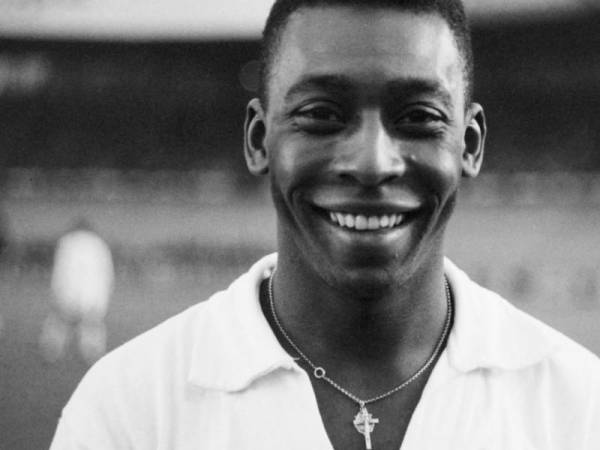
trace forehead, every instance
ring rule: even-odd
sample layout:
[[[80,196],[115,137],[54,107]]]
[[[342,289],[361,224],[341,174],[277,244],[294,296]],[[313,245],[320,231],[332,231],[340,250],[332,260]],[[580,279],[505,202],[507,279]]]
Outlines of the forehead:
[[[462,63],[452,32],[443,18],[435,13],[416,13],[394,9],[335,7],[314,8],[302,8],[291,15],[281,37],[278,50],[272,64],[269,87],[270,97],[276,101],[285,97],[288,90],[297,83],[312,77],[341,76],[360,87],[376,90],[389,83],[396,83],[403,80],[424,81],[438,84],[449,91],[463,88]]]

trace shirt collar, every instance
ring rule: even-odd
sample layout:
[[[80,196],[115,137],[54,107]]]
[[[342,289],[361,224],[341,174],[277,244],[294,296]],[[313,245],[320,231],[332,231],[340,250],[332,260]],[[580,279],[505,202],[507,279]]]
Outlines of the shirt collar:
[[[261,259],[251,267],[249,271],[233,282],[227,290],[219,293],[199,306],[202,310],[201,317],[194,325],[195,334],[188,380],[192,384],[205,388],[235,392],[246,389],[256,380],[278,370],[301,370],[294,360],[280,345],[263,314],[259,301],[259,287],[262,280],[269,276],[277,262],[277,254],[271,254]],[[555,349],[555,333],[536,320],[518,310],[496,294],[476,284],[447,258],[444,265],[454,299],[454,322],[443,357],[456,371],[465,372],[480,368],[517,369],[539,362]]]
[[[454,368],[462,372],[478,369],[495,369],[516,370],[538,363],[554,352],[560,341],[556,332],[532,317],[519,310],[497,294],[482,287],[475,283],[462,271],[455,266],[450,260],[446,259],[444,267],[452,290],[455,308],[453,328],[449,337],[446,350],[449,362]]]
[[[271,254],[261,259],[251,267],[249,271],[232,283],[227,290],[216,294],[203,305],[207,308],[201,314],[203,319],[196,324],[196,334],[188,380],[193,384],[206,388],[235,392],[245,389],[258,379],[280,369],[299,369],[294,360],[280,345],[263,314],[259,301],[259,287],[262,280],[269,276],[277,261],[277,254]]]

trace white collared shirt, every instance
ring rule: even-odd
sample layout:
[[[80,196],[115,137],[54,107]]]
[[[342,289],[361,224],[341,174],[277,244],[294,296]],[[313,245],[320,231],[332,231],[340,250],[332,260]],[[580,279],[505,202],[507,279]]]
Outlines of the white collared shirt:
[[[259,284],[277,262],[274,254],[260,260],[228,288],[127,343],[100,360],[83,379],[64,410],[50,450],[109,450],[113,449],[208,450],[332,450],[332,446],[324,428],[309,377],[281,347],[261,311],[258,298]],[[433,370],[409,424],[401,450],[600,450],[600,360],[588,351],[514,307],[495,294],[478,286],[446,259],[445,268],[455,299],[455,319],[448,343]]]

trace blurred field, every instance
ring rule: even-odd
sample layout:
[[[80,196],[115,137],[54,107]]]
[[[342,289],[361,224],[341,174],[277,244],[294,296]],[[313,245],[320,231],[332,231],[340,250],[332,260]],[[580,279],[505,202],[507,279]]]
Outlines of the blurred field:
[[[114,347],[226,286],[260,256],[274,248],[274,214],[263,192],[250,198],[231,198],[226,201],[189,200],[178,202],[74,201],[8,197],[3,204],[13,238],[20,249],[27,240],[43,242],[40,253],[26,254],[12,249],[0,270],[0,312],[5,322],[0,339],[0,449],[36,450],[48,447],[61,409],[88,367],[74,353],[66,359],[50,366],[42,360],[37,345],[42,322],[49,309],[49,260],[53,241],[72,218],[84,212],[96,223],[115,250],[117,273],[116,290],[108,318],[109,348]],[[542,201],[538,191],[533,202],[518,188],[517,201],[504,194],[488,195],[489,179],[476,190],[466,190],[449,230],[448,254],[475,279],[507,296],[518,306],[551,324],[600,355],[600,205],[588,194],[585,203],[577,199],[573,189],[555,189],[548,202]],[[476,192],[484,192],[484,202],[475,199]]]

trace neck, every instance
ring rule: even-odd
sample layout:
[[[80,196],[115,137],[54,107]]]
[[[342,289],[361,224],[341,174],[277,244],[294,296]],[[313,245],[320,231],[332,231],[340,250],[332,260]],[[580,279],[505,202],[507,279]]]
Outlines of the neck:
[[[441,257],[437,263],[426,265],[427,269],[418,271],[403,283],[378,292],[369,297],[349,295],[347,290],[329,283],[319,274],[306,269],[295,260],[291,261],[284,254],[280,254],[277,271],[273,281],[274,306],[281,324],[297,346],[317,364],[344,370],[360,367],[366,370],[373,367],[385,367],[405,375],[411,373],[431,352],[441,336],[447,312],[447,306],[443,278],[443,266]],[[289,348],[278,333],[284,347]],[[267,305],[267,318],[271,315]]]

